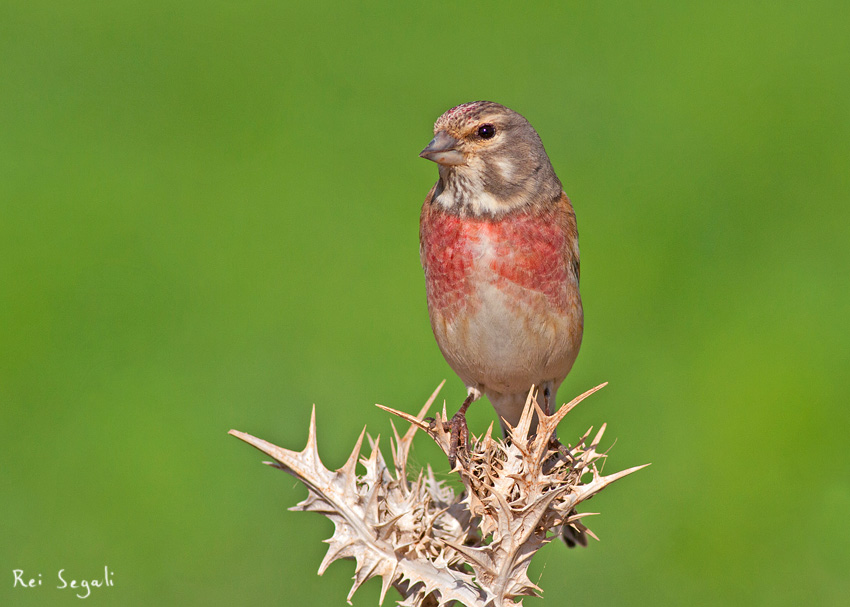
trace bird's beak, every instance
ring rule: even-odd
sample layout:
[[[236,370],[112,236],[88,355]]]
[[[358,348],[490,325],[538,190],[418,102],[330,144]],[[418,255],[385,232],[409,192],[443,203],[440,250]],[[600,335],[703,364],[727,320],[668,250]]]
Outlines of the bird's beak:
[[[460,165],[465,163],[464,154],[457,149],[459,143],[458,140],[441,130],[435,136],[428,145],[418,156],[428,159],[442,165]]]

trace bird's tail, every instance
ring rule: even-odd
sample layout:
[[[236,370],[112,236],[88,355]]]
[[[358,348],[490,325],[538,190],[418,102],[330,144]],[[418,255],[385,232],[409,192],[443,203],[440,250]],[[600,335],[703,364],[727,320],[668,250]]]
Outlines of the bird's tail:
[[[578,546],[584,547],[588,547],[588,534],[591,533],[586,526],[582,524],[578,519],[565,524],[562,528],[561,537],[564,542],[570,549]],[[574,510],[570,514],[570,519],[578,513]]]

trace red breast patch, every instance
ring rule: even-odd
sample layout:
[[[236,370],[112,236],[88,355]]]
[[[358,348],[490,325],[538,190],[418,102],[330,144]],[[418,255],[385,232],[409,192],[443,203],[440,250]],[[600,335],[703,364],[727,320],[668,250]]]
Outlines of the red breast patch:
[[[531,291],[543,293],[550,307],[562,312],[568,307],[568,271],[566,261],[566,239],[554,209],[542,213],[509,215],[498,221],[476,218],[461,218],[435,209],[429,215],[422,231],[422,260],[425,271],[429,309],[438,310],[448,321],[465,305],[475,305],[470,297],[478,283],[485,281],[502,288],[509,288],[509,283]]]

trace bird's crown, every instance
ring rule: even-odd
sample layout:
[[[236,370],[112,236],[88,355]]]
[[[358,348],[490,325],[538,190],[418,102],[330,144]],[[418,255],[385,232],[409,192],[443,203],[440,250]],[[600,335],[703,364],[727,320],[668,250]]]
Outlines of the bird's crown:
[[[494,101],[478,101],[468,102],[454,107],[448,110],[437,119],[434,126],[435,132],[442,130],[453,130],[460,131],[470,124],[481,120],[485,115],[515,113],[508,108]]]

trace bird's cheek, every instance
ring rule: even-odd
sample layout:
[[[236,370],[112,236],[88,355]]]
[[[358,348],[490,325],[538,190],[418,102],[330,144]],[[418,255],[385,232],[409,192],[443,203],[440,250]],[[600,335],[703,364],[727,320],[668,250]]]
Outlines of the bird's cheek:
[[[501,180],[507,182],[513,181],[516,172],[516,168],[513,162],[507,158],[496,158],[492,163],[493,168],[495,173],[498,174]]]

